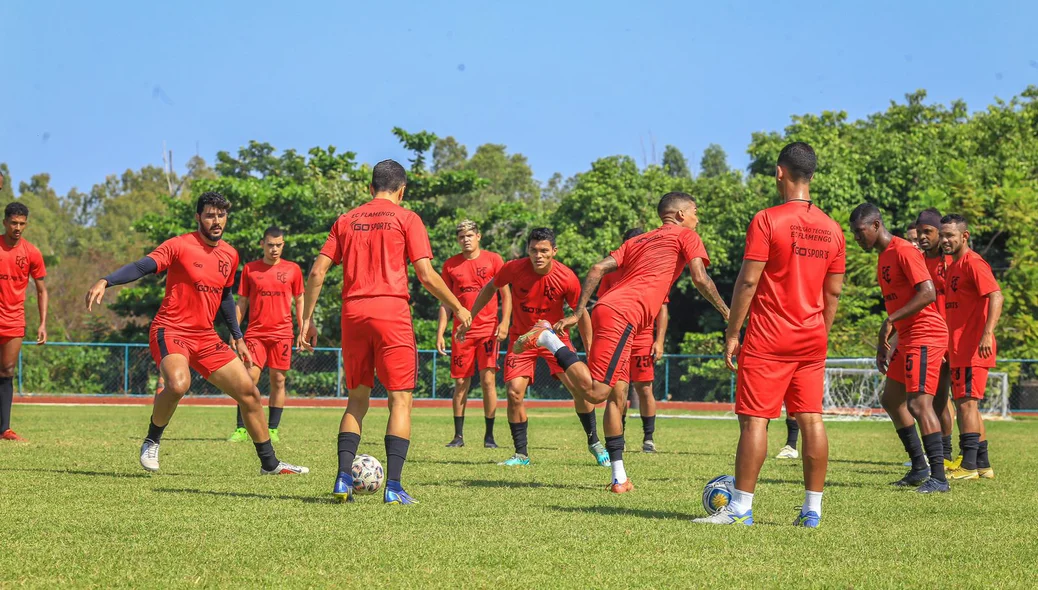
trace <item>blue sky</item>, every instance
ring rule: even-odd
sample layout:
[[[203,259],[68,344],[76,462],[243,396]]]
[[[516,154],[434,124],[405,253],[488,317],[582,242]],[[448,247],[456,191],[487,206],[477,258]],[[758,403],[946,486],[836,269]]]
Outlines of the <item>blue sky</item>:
[[[395,126],[453,136],[471,148],[490,141],[527,155],[538,179],[585,170],[595,158],[620,153],[651,160],[653,141],[659,158],[666,143],[678,146],[695,164],[709,142],[723,145],[732,164],[744,168],[751,132],[783,129],[792,114],[840,108],[859,118],[918,88],[926,88],[932,101],[966,100],[972,110],[982,109],[995,97],[1009,98],[1038,80],[1038,2],[890,2],[403,2],[391,3],[306,2],[66,2],[10,0],[0,3],[0,76],[0,161],[8,162],[16,181],[47,171],[60,193],[74,186],[86,190],[109,174],[160,162],[162,141],[172,150],[179,169],[196,150],[211,163],[218,149],[234,152],[252,138],[299,151],[330,144],[357,152],[363,162],[405,157],[389,130]]]

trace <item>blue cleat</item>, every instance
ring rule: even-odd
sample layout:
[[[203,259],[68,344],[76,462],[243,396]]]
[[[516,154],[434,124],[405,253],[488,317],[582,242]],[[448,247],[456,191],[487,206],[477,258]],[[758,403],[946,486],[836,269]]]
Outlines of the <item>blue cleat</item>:
[[[336,479],[333,490],[333,495],[339,503],[353,503],[354,499],[353,495],[354,491],[354,481],[351,473],[343,472],[339,472]]]
[[[916,491],[921,494],[940,493],[945,493],[950,492],[950,484],[946,481],[940,481],[931,477],[919,487]]]
[[[921,485],[930,478],[930,469],[928,468],[917,470],[912,470],[899,480],[891,483],[890,485],[897,487],[917,487]]]
[[[384,504],[392,504],[405,505],[418,504],[419,502],[411,497],[406,491],[401,488],[395,491],[391,490],[389,486],[387,486],[384,493]]]
[[[693,523],[706,524],[729,525],[740,525],[749,526],[754,524],[752,509],[741,515],[736,514],[729,504],[711,516],[694,519]]]
[[[800,512],[798,517],[794,520],[793,525],[798,527],[815,528],[819,527],[820,523],[820,515],[813,511],[806,512],[808,513]]]
[[[600,441],[588,446],[589,452],[594,456],[598,465],[605,467],[610,467],[611,465],[608,453]]]
[[[518,466],[525,466],[530,464],[530,460],[528,456],[517,453],[510,458],[503,462],[498,463],[499,466],[507,466],[511,467]]]

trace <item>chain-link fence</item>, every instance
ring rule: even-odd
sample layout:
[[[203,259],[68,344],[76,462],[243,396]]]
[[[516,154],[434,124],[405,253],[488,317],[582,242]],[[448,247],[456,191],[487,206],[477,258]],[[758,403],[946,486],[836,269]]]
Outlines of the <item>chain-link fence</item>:
[[[119,394],[142,395],[155,392],[158,372],[146,344],[59,343],[40,346],[24,346],[18,360],[18,390],[23,393],[50,394]],[[654,393],[657,399],[681,401],[730,402],[734,400],[735,380],[719,356],[699,355],[665,355],[655,365]],[[290,395],[309,397],[329,397],[344,396],[341,351],[336,348],[319,348],[312,353],[293,355],[287,386]],[[1005,359],[999,361],[994,371],[1007,373],[1009,380],[1009,411],[1038,411],[1038,359]],[[419,351],[418,383],[414,396],[420,398],[450,398],[455,384],[450,376],[450,357],[437,351]],[[551,376],[548,367],[542,360],[538,360],[534,380],[526,396],[532,399],[571,399],[561,382]],[[219,391],[195,373],[191,395],[219,395]],[[504,396],[503,370],[496,374],[499,396]],[[259,385],[260,392],[268,392],[268,378],[265,370]],[[372,396],[385,397],[385,389],[377,381]],[[471,396],[478,397],[479,379],[473,379]],[[497,366],[503,367],[503,351]]]

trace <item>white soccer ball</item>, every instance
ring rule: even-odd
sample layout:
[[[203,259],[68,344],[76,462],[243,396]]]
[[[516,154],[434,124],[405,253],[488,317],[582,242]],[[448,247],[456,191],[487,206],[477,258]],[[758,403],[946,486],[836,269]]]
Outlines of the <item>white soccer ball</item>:
[[[721,475],[709,481],[704,488],[702,496],[702,505],[709,515],[715,514],[731,503],[735,482],[735,477],[728,475]]]
[[[351,471],[354,483],[354,491],[358,494],[371,494],[375,493],[381,489],[384,483],[385,475],[383,467],[379,461],[371,455],[363,454],[355,457]]]

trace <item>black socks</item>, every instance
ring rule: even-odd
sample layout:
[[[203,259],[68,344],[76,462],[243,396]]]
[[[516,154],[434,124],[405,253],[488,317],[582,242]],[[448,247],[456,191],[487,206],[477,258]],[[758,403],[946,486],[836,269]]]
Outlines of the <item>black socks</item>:
[[[930,466],[931,478],[942,482],[946,481],[944,465],[943,447],[941,439],[942,435],[940,431],[924,436],[922,440]]]
[[[13,401],[13,377],[0,377],[0,434],[10,428],[10,424]]]
[[[270,440],[269,439],[262,443],[254,443],[257,454],[261,462],[262,468],[266,471],[274,471],[280,463],[276,457],[274,449]]]
[[[463,437],[464,420],[464,416],[454,416],[453,420],[454,422],[454,437]]]
[[[918,471],[926,469],[926,462],[924,459],[925,454],[914,424],[897,430],[896,431],[899,437],[902,442],[906,452],[912,461],[912,471]]]
[[[268,429],[278,429],[282,415],[284,408],[280,407],[276,407],[270,406],[268,416]]]
[[[646,416],[642,415],[643,436],[643,441],[652,441],[655,428],[655,424],[656,416]]]
[[[618,436],[607,436],[605,439],[605,446],[609,455],[610,461],[622,461],[625,441],[623,435]]]
[[[509,425],[511,432],[516,453],[521,455],[528,456],[527,439],[527,432],[528,422],[516,422],[518,423],[509,422]]]
[[[387,481],[400,482],[403,467],[409,448],[409,440],[399,437],[391,435],[385,435],[384,441],[387,459],[387,466],[386,475]]]
[[[786,445],[795,449],[797,445],[799,430],[799,426],[795,418],[787,417],[785,420],[787,431],[787,436]]]
[[[166,426],[159,427],[154,424],[153,420],[149,420],[149,426],[148,433],[145,439],[155,443],[160,443],[163,432]]]
[[[592,411],[585,413],[578,412],[577,415],[581,423],[587,437],[587,444],[592,445],[599,442],[599,438],[597,432],[596,415],[594,409]]]
[[[960,439],[959,444],[962,454],[961,468],[967,470],[973,470],[978,468],[978,457],[980,445],[980,433],[960,433]]]
[[[360,435],[356,433],[346,432],[340,432],[338,436],[338,472],[351,473],[352,465],[356,455],[360,440]]]

